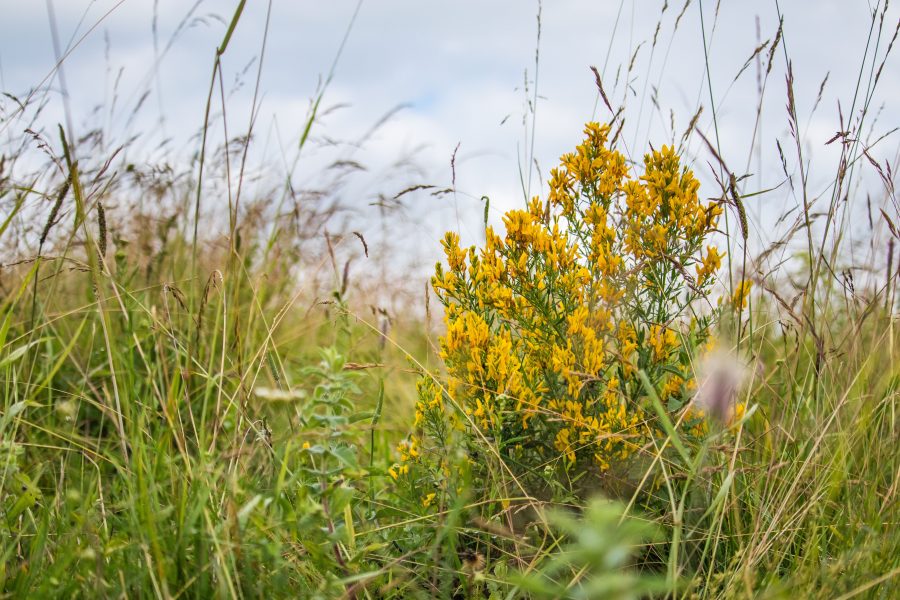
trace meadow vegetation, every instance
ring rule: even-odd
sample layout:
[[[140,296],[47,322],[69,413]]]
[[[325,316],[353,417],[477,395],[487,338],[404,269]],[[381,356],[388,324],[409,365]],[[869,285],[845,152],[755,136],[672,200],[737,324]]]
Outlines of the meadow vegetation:
[[[120,163],[95,134],[72,139],[68,126],[43,126],[29,98],[6,97],[0,155],[0,597],[315,598],[895,598],[900,592],[900,331],[897,327],[900,211],[895,190],[896,164],[876,162],[866,133],[868,104],[852,108],[835,138],[842,155],[825,195],[808,190],[790,68],[786,119],[795,135],[797,157],[781,159],[800,208],[784,219],[794,223],[775,246],[750,253],[746,205],[757,194],[692,120],[682,138],[703,137],[704,160],[691,164],[679,144],[648,141],[635,165],[618,148],[626,110],[610,110],[606,124],[590,122],[550,175],[548,188],[491,224],[485,209],[483,242],[467,248],[451,230],[423,300],[420,287],[402,298],[418,307],[401,315],[374,300],[392,285],[390,269],[351,270],[351,264],[391,262],[341,217],[341,182],[354,171],[328,171],[315,202],[289,186],[242,200],[240,186],[249,134],[215,149],[203,148],[187,166]],[[875,10],[870,40],[883,48],[859,68],[870,76],[851,94],[871,99],[883,75],[897,31]],[[846,238],[867,204],[852,200],[863,177],[878,183],[868,202],[869,243],[882,264],[855,265]],[[782,56],[782,29],[752,54],[766,75]],[[708,167],[715,172],[719,188],[703,190],[693,170]],[[308,139],[325,86],[314,101],[296,156]],[[217,65],[241,16],[238,9],[216,56]],[[227,198],[218,218],[203,208]],[[228,194],[214,193],[215,178],[224,178]],[[788,256],[766,271],[775,250]]]

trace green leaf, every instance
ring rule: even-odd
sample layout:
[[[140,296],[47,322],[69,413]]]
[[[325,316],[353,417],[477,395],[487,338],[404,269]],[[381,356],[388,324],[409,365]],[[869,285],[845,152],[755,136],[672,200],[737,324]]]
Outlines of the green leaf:
[[[374,420],[376,413],[371,411],[366,411],[368,412],[363,412],[354,414],[349,416],[348,422],[352,424],[360,421],[372,418]]]
[[[674,446],[684,461],[686,466],[691,465],[691,458],[687,448],[683,445],[677,432],[662,404],[657,393],[644,370],[639,370],[638,374],[642,382],[650,397],[652,405],[658,416],[662,426],[668,435]]]
[[[0,368],[16,361],[26,354],[29,349],[42,342],[47,340],[47,338],[40,338],[22,346],[20,346],[12,351],[4,358],[0,360]]]
[[[239,4],[236,9],[222,42],[217,49],[217,55],[221,56],[226,50],[235,29],[241,17],[246,1],[247,0],[240,0]]]
[[[237,514],[237,520],[241,527],[243,527],[255,508],[263,499],[262,495],[257,494],[240,509]]]
[[[374,412],[372,416],[372,423],[373,427],[377,425],[380,419],[382,413],[384,398],[384,381],[382,378],[379,383],[379,393]]]
[[[344,508],[349,505],[355,494],[355,490],[349,486],[343,485],[334,487],[330,490],[328,495],[329,499],[329,511],[333,514],[338,514],[344,511]]]
[[[329,449],[330,454],[339,460],[343,465],[354,469],[358,468],[358,465],[356,453],[354,449],[347,446],[337,446]]]
[[[12,479],[12,483],[16,490],[10,494],[15,498],[10,507],[6,510],[6,518],[8,523],[12,524],[17,517],[30,508],[37,504],[42,497],[41,493],[35,482],[30,479],[25,473],[15,473]]]

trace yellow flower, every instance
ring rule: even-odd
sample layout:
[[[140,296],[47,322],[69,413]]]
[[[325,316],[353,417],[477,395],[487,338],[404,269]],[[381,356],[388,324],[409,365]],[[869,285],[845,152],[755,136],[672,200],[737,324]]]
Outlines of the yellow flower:
[[[688,423],[694,422],[688,432],[695,437],[700,438],[704,437],[709,432],[709,424],[704,411],[693,406],[689,406],[684,415],[684,421]]]
[[[408,440],[401,441],[397,446],[396,450],[400,454],[401,460],[405,462],[411,460],[416,459],[419,455],[417,447],[417,441],[415,436],[411,436]]]
[[[431,505],[434,500],[437,494],[433,492],[426,495],[422,502],[423,507],[427,508]]]
[[[556,437],[555,446],[558,451],[565,455],[570,463],[575,463],[575,454],[572,445],[569,440],[570,433],[571,429],[561,429]]]
[[[684,383],[684,379],[677,375],[673,375],[665,385],[660,394],[662,399],[665,400],[676,395],[680,392],[681,388]]]
[[[661,361],[665,360],[677,345],[677,337],[675,331],[667,327],[656,325],[650,327],[649,338],[649,342],[653,350],[653,355],[655,359]]]
[[[741,310],[746,308],[750,291],[752,286],[752,281],[744,279],[736,287],[732,299],[733,305]]]
[[[729,420],[729,428],[733,430],[736,429],[739,423],[746,413],[746,405],[743,401],[738,403],[736,403],[733,409],[732,414]]]
[[[459,244],[460,238],[458,234],[454,232],[447,232],[444,237],[443,244],[450,268],[454,271],[460,271],[464,268],[465,260],[465,252],[460,249]]]
[[[709,277],[717,271],[721,265],[721,260],[723,256],[718,253],[718,249],[714,246],[707,246],[707,255],[703,259],[701,263],[696,266],[697,276],[697,283],[700,287],[707,281]]]

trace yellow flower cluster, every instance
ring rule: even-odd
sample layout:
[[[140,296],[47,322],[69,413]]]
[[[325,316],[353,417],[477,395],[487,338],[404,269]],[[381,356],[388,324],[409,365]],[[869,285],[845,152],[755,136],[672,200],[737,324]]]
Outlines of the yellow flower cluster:
[[[698,285],[702,285],[706,283],[711,276],[720,268],[723,255],[719,254],[718,249],[714,246],[708,246],[706,255],[703,259],[701,263],[696,266],[697,278]]]
[[[548,200],[532,199],[525,210],[511,210],[503,217],[504,237],[486,226],[484,248],[461,249],[459,235],[449,232],[443,240],[447,268],[438,263],[432,285],[445,308],[446,335],[441,339],[441,355],[449,376],[447,390],[465,411],[465,423],[455,424],[461,431],[481,434],[470,439],[490,439],[527,469],[559,459],[568,466],[587,460],[602,471],[638,450],[654,427],[641,408],[645,394],[636,371],[647,372],[673,411],[681,409],[688,389],[690,350],[706,340],[707,319],[686,327],[684,316],[693,302],[706,294],[723,257],[713,245],[702,249],[722,210],[718,205],[700,203],[697,181],[669,146],[645,156],[643,176],[633,177],[622,154],[607,147],[609,126],[588,123],[583,142],[551,172]],[[442,437],[441,415],[445,412],[442,391],[426,376],[420,385],[415,425],[432,437]],[[696,281],[687,273],[694,265]]]
[[[653,351],[653,358],[659,361],[664,361],[669,355],[678,345],[677,335],[673,330],[667,327],[658,325],[651,325],[649,332],[649,344]]]
[[[684,416],[684,422],[687,432],[697,438],[701,438],[707,434],[709,430],[709,424],[704,411],[692,405],[688,407]]]
[[[394,464],[388,469],[388,473],[393,480],[398,480],[400,476],[409,474],[409,464],[419,458],[418,441],[414,435],[408,439],[400,442],[396,448],[397,452],[400,456],[400,461]]]

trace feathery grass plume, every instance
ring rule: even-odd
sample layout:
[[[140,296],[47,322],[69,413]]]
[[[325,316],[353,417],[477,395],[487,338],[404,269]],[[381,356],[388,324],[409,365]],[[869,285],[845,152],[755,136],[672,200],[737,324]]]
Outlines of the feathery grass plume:
[[[38,253],[40,256],[40,249],[42,249],[56,220],[64,199],[68,192],[71,182],[68,177],[61,185],[57,193],[56,198],[40,236],[38,244],[39,249]]]
[[[101,201],[97,201],[97,208],[98,238],[97,242],[98,246],[98,253],[101,266],[105,265],[107,249],[107,231],[106,214]]]
[[[749,230],[745,208],[737,189],[737,179],[733,172],[729,174],[729,191],[732,201],[738,212],[741,235],[744,241],[748,240]]]
[[[349,281],[349,276],[351,260],[347,259],[344,264],[341,276],[339,294],[340,292],[341,297],[345,296],[348,289]]]
[[[363,247],[365,257],[368,258],[369,256],[369,250],[368,245],[364,237],[361,233],[357,231],[352,231],[353,235],[357,237],[360,241]]]
[[[720,424],[725,424],[732,421],[738,404],[736,398],[749,373],[749,366],[732,353],[723,350],[715,349],[704,355],[699,361],[696,368],[697,389],[691,401],[695,406],[711,417]]]
[[[887,261],[886,275],[885,296],[885,310],[889,310],[892,302],[892,291],[894,283],[893,263],[894,253],[894,238],[889,238],[888,242]]]
[[[681,141],[680,144],[683,145],[690,137],[693,131],[695,130],[700,117],[703,111],[703,107],[701,104],[690,120],[688,125],[681,137]]]

